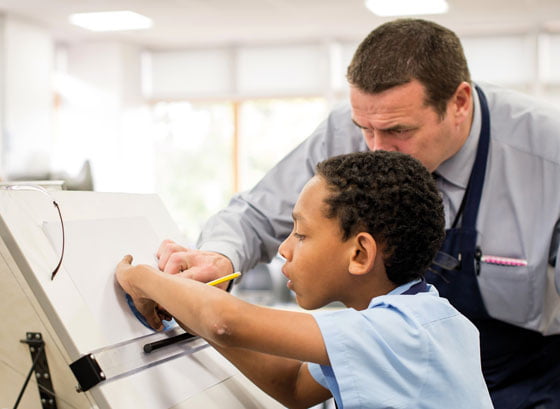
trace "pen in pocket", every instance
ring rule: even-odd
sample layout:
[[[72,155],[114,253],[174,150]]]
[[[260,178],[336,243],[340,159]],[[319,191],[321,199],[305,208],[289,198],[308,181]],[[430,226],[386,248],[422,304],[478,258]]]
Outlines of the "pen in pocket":
[[[483,255],[480,260],[484,263],[497,265],[508,266],[527,266],[527,260],[523,259],[503,257],[488,255]]]

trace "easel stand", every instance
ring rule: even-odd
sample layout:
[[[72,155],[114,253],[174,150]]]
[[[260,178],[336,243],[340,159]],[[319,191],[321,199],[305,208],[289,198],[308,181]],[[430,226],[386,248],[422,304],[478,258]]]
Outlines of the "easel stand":
[[[78,394],[75,390],[76,383],[72,373],[66,363],[70,361],[58,337],[16,265],[4,242],[0,240],[0,302],[0,307],[3,311],[3,329],[0,334],[0,407],[12,409],[19,399],[18,409],[39,408],[57,408],[61,409],[90,408],[95,407],[86,394]],[[19,396],[36,356],[40,357],[21,396]],[[30,340],[28,334],[38,334],[43,347],[40,353],[35,335]],[[49,365],[47,371],[38,363],[43,360]],[[54,406],[44,406],[50,404],[51,399]],[[48,377],[43,376],[47,373]]]
[[[41,333],[28,332],[25,339],[21,340],[20,342],[27,344],[29,347],[33,363],[18,397],[14,409],[18,406],[28,384],[30,378],[34,373],[36,378],[39,392],[42,409],[57,409],[56,396],[52,384],[51,377],[45,352],[45,345]]]

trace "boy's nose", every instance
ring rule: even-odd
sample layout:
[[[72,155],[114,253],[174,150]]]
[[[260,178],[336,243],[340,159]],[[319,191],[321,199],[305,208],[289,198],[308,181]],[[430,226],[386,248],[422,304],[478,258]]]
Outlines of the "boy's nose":
[[[288,247],[288,242],[291,236],[291,235],[283,241],[280,246],[278,251],[280,255],[287,260],[289,259],[288,254],[289,254]]]

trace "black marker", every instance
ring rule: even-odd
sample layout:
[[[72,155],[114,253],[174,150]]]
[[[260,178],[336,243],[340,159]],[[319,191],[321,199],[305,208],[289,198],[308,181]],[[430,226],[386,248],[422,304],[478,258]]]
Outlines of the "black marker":
[[[195,335],[188,333],[184,333],[178,335],[166,338],[161,340],[146,344],[142,347],[145,353],[149,353],[157,349],[177,343],[186,340],[197,337]]]

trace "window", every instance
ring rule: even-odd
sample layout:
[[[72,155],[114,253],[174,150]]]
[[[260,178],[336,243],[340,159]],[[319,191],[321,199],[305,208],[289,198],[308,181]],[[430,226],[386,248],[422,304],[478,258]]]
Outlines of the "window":
[[[327,104],[324,98],[283,98],[246,100],[241,102],[230,101],[216,102],[158,102],[153,107],[157,137],[155,143],[156,190],[189,242],[194,243],[206,219],[225,206],[236,191],[249,189],[278,161],[307,137],[324,118],[327,111]]]
[[[156,138],[154,143],[156,191],[160,196],[181,230],[192,244],[196,239],[202,223],[212,214],[225,205],[233,192],[232,157],[233,141],[233,111],[230,103],[217,103],[161,102],[152,107],[156,126]]]
[[[327,111],[326,103],[323,98],[298,98],[296,99],[271,99],[249,100],[242,103],[240,109],[240,143],[239,160],[240,183],[239,190],[248,190],[275,164],[313,132],[326,115]]]

